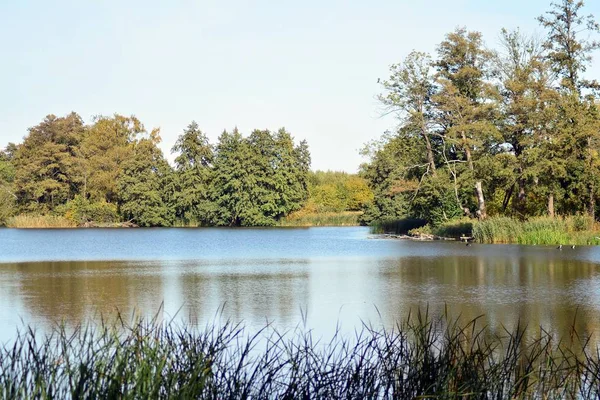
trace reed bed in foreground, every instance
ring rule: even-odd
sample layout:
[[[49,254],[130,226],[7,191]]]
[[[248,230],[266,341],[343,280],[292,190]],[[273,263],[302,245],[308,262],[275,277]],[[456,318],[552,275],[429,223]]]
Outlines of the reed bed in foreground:
[[[249,334],[243,326],[230,323],[216,324],[200,330],[187,325],[161,324],[155,321],[81,326],[73,331],[60,326],[43,338],[30,329],[21,332],[14,341],[0,350],[0,397],[9,399],[44,398],[114,398],[125,399],[158,398],[255,399],[271,398],[292,399],[304,398],[351,399],[377,398],[388,399],[438,398],[512,399],[519,398],[592,398],[600,396],[600,366],[597,349],[575,334],[558,342],[542,330],[534,339],[527,335],[521,326],[501,337],[492,335],[485,327],[479,328],[476,320],[463,324],[443,318],[433,320],[419,312],[392,329],[388,330],[365,325],[350,337],[338,333],[329,341],[319,340],[302,328],[282,335],[271,327]]]
[[[28,215],[20,215],[9,218],[6,222],[6,226],[10,228],[71,228],[76,227],[76,223],[73,221],[65,217],[48,215],[44,216]]]

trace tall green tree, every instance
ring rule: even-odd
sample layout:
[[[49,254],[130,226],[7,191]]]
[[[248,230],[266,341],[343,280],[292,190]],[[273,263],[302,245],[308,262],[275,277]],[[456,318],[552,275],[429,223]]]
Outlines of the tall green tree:
[[[536,39],[527,37],[520,32],[503,30],[501,36],[503,49],[498,64],[500,74],[502,99],[501,106],[502,117],[499,126],[502,133],[504,154],[513,160],[510,164],[511,175],[505,185],[505,192],[502,208],[503,213],[513,197],[513,209],[521,218],[530,213],[534,215],[543,212],[534,202],[528,205],[526,196],[541,192],[544,197],[548,195],[548,184],[552,184],[553,176],[564,176],[564,158],[560,154],[560,148],[556,146],[556,140],[551,139],[551,127],[556,125],[556,105],[558,94],[552,87],[553,75],[550,63],[546,60],[542,46]]]
[[[499,139],[495,121],[498,95],[496,86],[490,82],[494,74],[493,65],[494,53],[484,47],[482,36],[479,32],[468,32],[465,28],[460,28],[448,34],[438,47],[438,58],[435,64],[438,71],[437,80],[440,89],[433,99],[436,101],[440,123],[444,128],[444,136],[447,144],[461,149],[473,182],[477,205],[476,213],[478,218],[485,219],[487,215],[483,185],[483,176],[479,173],[480,169],[478,165],[484,162],[490,146],[497,143]]]
[[[539,23],[548,31],[544,46],[547,51],[546,56],[560,80],[559,85],[561,96],[558,108],[558,122],[554,136],[568,155],[567,161],[569,173],[555,186],[561,185],[569,193],[576,193],[577,197],[584,196],[588,198],[587,210],[590,215],[595,216],[595,201],[599,181],[595,166],[593,147],[599,140],[595,117],[596,100],[591,91],[587,96],[585,90],[600,89],[598,81],[585,79],[584,74],[592,59],[592,53],[600,48],[600,42],[592,38],[600,32],[600,26],[592,15],[583,15],[584,2],[580,0],[561,0],[551,4],[550,10],[538,18]],[[550,193],[549,204],[553,203],[552,197],[555,193]],[[549,207],[550,215],[554,213],[553,207]],[[587,188],[582,188],[581,183]]]
[[[210,220],[213,225],[224,226],[243,226],[248,224],[259,211],[253,207],[249,190],[253,183],[250,179],[249,168],[250,153],[248,144],[236,127],[232,132],[225,131],[219,136],[215,151],[214,170],[210,192],[210,198],[215,206],[215,212]]]
[[[428,54],[412,51],[401,64],[395,64],[390,67],[391,76],[382,82],[384,93],[380,95],[379,99],[389,112],[395,113],[403,128],[402,132],[419,137],[424,142],[427,164],[424,173],[436,176],[436,166],[433,143],[436,132],[436,127],[433,97],[436,91],[435,81],[432,72],[432,60]]]
[[[140,226],[171,226],[174,220],[174,211],[169,205],[169,192],[167,188],[171,187],[172,171],[157,145],[160,141],[158,130],[154,130],[147,136],[134,141],[131,157],[123,165],[123,170],[119,177],[117,182],[119,210],[123,218]]]
[[[178,138],[171,151],[177,155],[175,159],[176,171],[174,176],[175,182],[174,198],[175,212],[177,218],[187,224],[199,224],[204,225],[208,224],[214,209],[209,194],[209,187],[211,183],[214,151],[207,137],[200,129],[196,122],[192,121]]]

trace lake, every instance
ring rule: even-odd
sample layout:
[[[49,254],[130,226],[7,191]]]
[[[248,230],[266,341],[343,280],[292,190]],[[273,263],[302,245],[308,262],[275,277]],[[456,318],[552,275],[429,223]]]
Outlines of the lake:
[[[80,229],[30,230],[0,229],[0,342],[10,341],[19,327],[30,324],[43,331],[56,322],[75,324],[85,319],[115,316],[118,309],[124,315],[158,316],[163,319],[183,319],[204,325],[220,315],[256,328],[264,326],[267,321],[284,330],[303,325],[322,335],[331,335],[338,324],[349,333],[363,322],[390,327],[407,316],[409,311],[429,307],[430,314],[437,315],[447,310],[454,316],[469,319],[484,314],[483,320],[494,330],[513,327],[519,320],[531,326],[566,334],[575,319],[578,332],[585,334],[599,331],[600,313],[600,247],[582,247],[559,250],[548,246],[480,245],[467,246],[454,242],[418,242],[384,238],[370,234],[367,227],[345,228],[223,229],[218,228],[196,229]]]

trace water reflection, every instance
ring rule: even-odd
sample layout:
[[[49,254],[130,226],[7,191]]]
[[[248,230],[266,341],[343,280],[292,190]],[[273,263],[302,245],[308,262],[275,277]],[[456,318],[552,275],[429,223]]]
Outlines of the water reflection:
[[[0,341],[9,340],[21,322],[34,324],[43,328],[60,320],[74,325],[85,319],[114,315],[117,309],[126,316],[136,313],[143,316],[153,316],[160,310],[159,318],[178,318],[202,325],[213,320],[220,308],[224,317],[258,328],[269,322],[284,330],[302,324],[322,335],[330,335],[340,325],[349,332],[364,322],[392,326],[418,307],[429,307],[430,315],[449,314],[467,320],[484,315],[482,321],[498,333],[513,328],[518,320],[534,329],[541,327],[560,334],[568,334],[574,321],[578,333],[584,336],[600,331],[600,259],[595,248],[582,248],[575,251],[558,252],[551,248],[510,246],[474,246],[468,249],[453,243],[418,243],[369,240],[367,234],[357,235],[358,230],[341,230],[290,232],[292,239],[279,246],[280,257],[273,257],[273,247],[267,250],[269,256],[259,257],[260,249],[254,248],[252,256],[245,258],[231,246],[221,259],[213,257],[182,260],[130,261],[17,262],[0,264]],[[316,244],[304,243],[290,254],[305,252],[305,256],[290,256],[285,250],[303,236]],[[329,240],[333,247],[322,251],[325,246],[320,240]],[[269,246],[277,242],[273,235]]]

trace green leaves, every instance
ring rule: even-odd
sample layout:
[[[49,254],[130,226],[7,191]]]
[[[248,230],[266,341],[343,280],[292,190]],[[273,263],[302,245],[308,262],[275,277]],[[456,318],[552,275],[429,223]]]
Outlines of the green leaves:
[[[481,34],[460,28],[446,35],[437,49],[437,58],[432,60],[425,54],[413,51],[401,63],[390,66],[390,78],[382,82],[384,92],[379,98],[386,110],[398,113],[399,123],[394,133],[384,135],[381,141],[364,153],[371,158],[361,171],[375,193],[374,202],[365,209],[364,221],[404,217],[425,218],[434,225],[463,212],[484,219],[488,213],[513,215],[520,218],[547,213],[551,215],[584,212],[595,216],[600,184],[600,115],[595,90],[600,87],[595,82],[583,78],[592,52],[600,47],[594,36],[600,32],[600,26],[592,16],[583,16],[583,1],[561,0],[552,4],[550,11],[538,19],[549,35],[542,42],[518,32],[501,31],[502,52],[498,53],[485,47]]]
[[[310,157],[306,143],[295,146],[291,135],[283,128],[275,133],[265,130],[254,130],[248,138],[243,138],[236,128],[232,133],[225,131],[219,138],[214,159],[214,166],[210,189],[210,198],[214,203],[216,210],[211,221],[213,225],[242,226],[272,226],[282,217],[301,208],[308,195],[308,176]]]

